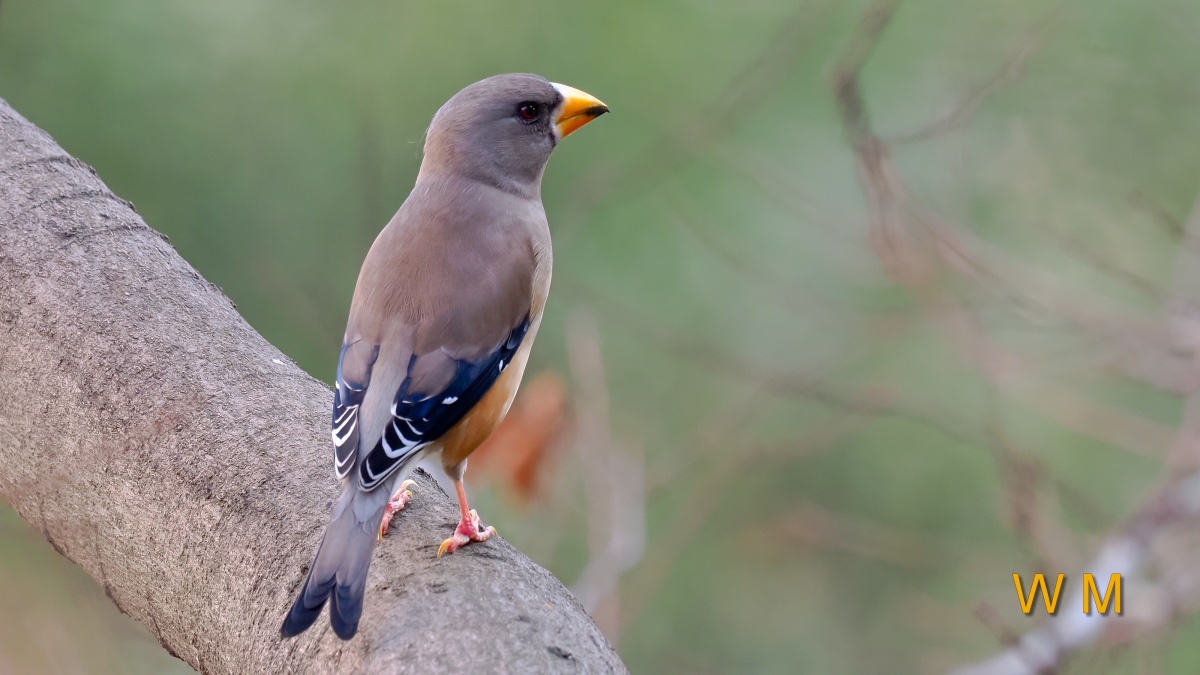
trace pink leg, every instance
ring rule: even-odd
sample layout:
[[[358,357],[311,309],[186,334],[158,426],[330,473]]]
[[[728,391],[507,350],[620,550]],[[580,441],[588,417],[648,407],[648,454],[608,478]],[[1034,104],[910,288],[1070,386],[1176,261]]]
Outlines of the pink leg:
[[[393,516],[404,508],[412,497],[412,493],[408,488],[415,486],[415,482],[411,480],[404,480],[396,492],[390,499],[386,505],[378,536],[379,541],[386,534]]]
[[[460,480],[454,480],[460,507],[461,517],[454,535],[441,543],[437,554],[439,558],[445,553],[452,553],[463,546],[471,542],[484,542],[495,533],[495,528],[490,526],[480,530],[480,519],[476,511],[469,509],[464,483]]]

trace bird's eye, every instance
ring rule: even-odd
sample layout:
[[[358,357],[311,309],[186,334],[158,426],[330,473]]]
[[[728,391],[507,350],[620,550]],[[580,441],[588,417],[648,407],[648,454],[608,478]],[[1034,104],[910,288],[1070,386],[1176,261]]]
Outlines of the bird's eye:
[[[526,102],[519,105],[517,112],[520,119],[524,121],[531,122],[537,120],[540,115],[541,110],[538,104],[530,102]]]

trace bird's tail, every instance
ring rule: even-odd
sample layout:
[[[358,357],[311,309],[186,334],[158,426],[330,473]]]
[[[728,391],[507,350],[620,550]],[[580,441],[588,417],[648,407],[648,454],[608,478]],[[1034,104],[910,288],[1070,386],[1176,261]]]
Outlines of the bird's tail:
[[[334,631],[342,640],[348,640],[355,635],[361,617],[366,579],[383,511],[372,513],[364,520],[356,516],[355,498],[359,493],[355,482],[351,480],[347,484],[331,522],[327,528],[302,588],[282,626],[281,633],[284,638],[292,637],[305,631],[315,622],[328,599],[330,606],[330,619]]]

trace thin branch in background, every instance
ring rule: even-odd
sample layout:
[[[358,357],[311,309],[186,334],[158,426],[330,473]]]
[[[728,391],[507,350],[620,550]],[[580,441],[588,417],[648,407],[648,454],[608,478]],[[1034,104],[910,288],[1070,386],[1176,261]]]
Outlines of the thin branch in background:
[[[1151,386],[1171,394],[1186,396],[1200,389],[1200,373],[1189,367],[1187,358],[1174,352],[1167,343],[1168,338],[1164,329],[1153,333],[1146,331],[1131,331],[1124,344],[1117,347],[1107,363],[1107,367],[1120,375]]]
[[[792,15],[786,18],[777,32],[755,58],[728,81],[707,105],[695,106],[690,117],[672,120],[671,129],[634,160],[622,166],[597,167],[591,174],[575,182],[579,187],[570,197],[570,212],[588,212],[596,205],[627,189],[645,190],[656,184],[657,180],[693,156],[714,139],[735,129],[754,109],[770,100],[770,94],[786,76],[803,62],[802,55],[816,40],[816,34],[828,25],[830,11],[837,4],[829,0],[804,0]]]
[[[865,144],[872,144],[879,140],[871,129],[867,110],[858,81],[861,72],[880,41],[884,30],[889,23],[900,0],[874,0],[862,14],[854,30],[839,52],[830,71],[829,78],[841,115],[843,127],[849,144],[858,151]]]
[[[668,487],[672,481],[679,478],[689,471],[699,471],[740,434],[746,432],[752,422],[768,402],[767,395],[752,385],[747,385],[743,391],[735,395],[700,422],[691,436],[681,444],[691,451],[669,458],[670,466],[647,467],[647,492],[651,494]]]
[[[1034,270],[1019,262],[1017,258],[977,238],[972,238],[963,228],[953,228],[968,241],[959,243],[949,239],[948,231],[952,226],[931,214],[925,213],[918,217],[940,238],[949,240],[938,244],[948,267],[974,281],[979,289],[988,295],[1004,301],[1029,314],[1075,328],[1083,328],[1102,335],[1114,332],[1108,325],[1114,322],[1100,311],[1090,307],[1085,310],[1079,299],[1060,288],[1050,288],[1043,284],[1035,286],[1031,283]],[[723,157],[726,166],[743,174],[768,197],[790,208],[799,208],[801,203],[811,201],[812,196],[797,197],[801,190],[780,178],[785,172],[779,167],[764,164],[769,161],[760,157],[751,161],[741,153],[730,150]],[[845,220],[837,221],[825,218],[830,235],[840,237],[855,230]],[[979,257],[983,252],[997,261],[986,265]],[[895,175],[890,165],[876,173]],[[971,255],[964,254],[967,247],[973,251]],[[905,188],[897,185],[902,195]],[[812,218],[807,212],[803,217]]]
[[[585,498],[587,505],[587,531],[588,561],[572,587],[573,592],[615,646],[620,635],[619,582],[622,574],[640,562],[646,550],[646,516],[644,455],[618,446],[610,433],[609,401],[598,330],[594,316],[585,310],[578,309],[571,315],[568,327],[568,355],[578,395],[576,450],[583,468]]]
[[[680,478],[686,469],[698,473],[703,486],[697,485],[690,494],[690,499],[697,504],[717,502],[718,494],[709,494],[709,502],[701,502],[701,498],[708,486],[719,485],[717,481],[704,477],[711,473],[711,466],[726,466],[730,456],[739,454],[738,438],[748,426],[762,401],[762,392],[753,389],[719,409],[698,426],[695,432],[683,445],[692,449],[688,456],[693,459],[691,466],[672,471],[673,477]],[[686,545],[689,535],[694,536],[699,530],[699,525],[693,526],[691,532],[678,532],[678,526],[695,523],[696,511],[686,507],[677,512],[674,525],[667,530],[673,534],[663,541],[657,540],[647,553],[646,559],[632,571],[632,577],[625,585],[622,618],[620,632],[624,634],[640,614],[669,571],[678,555],[682,553],[681,548],[673,548],[670,544]],[[701,513],[699,517],[700,526],[709,515]],[[635,593],[628,592],[629,588],[641,589]],[[738,448],[731,453],[730,448]]]
[[[1190,213],[1184,223],[1184,235],[1181,242],[1172,280],[1171,294],[1167,302],[1168,312],[1167,327],[1173,349],[1187,358],[1191,371],[1200,375],[1200,254],[1200,193],[1198,193]],[[1185,402],[1185,408],[1178,439],[1172,447],[1168,463],[1170,468],[1178,475],[1200,470],[1200,393],[1193,393]]]
[[[929,249],[944,266],[944,273],[952,279],[970,281],[979,291],[1005,301],[1018,311],[1043,322],[1052,322],[1079,332],[1108,339],[1121,335],[1129,321],[1129,317],[1108,311],[1099,297],[1083,297],[1078,289],[1071,289],[1026,260],[976,235],[964,226],[951,222],[926,207],[906,207],[905,215],[913,220],[923,235],[931,239]],[[889,172],[895,172],[888,159]],[[908,190],[901,183],[899,189]]]
[[[1016,646],[1020,639],[1020,633],[1014,629],[990,603],[981,601],[975,604],[972,614],[993,633],[999,643],[1008,647]]]
[[[957,548],[929,535],[875,522],[862,516],[834,511],[810,502],[803,502],[779,517],[742,531],[739,540],[744,550],[768,550],[772,544],[800,544],[828,551],[847,553],[901,568],[942,571],[950,570],[962,556]]]
[[[1028,369],[1006,379],[1002,385],[1010,398],[1081,437],[1093,439],[1135,455],[1153,459],[1162,459],[1175,434],[1174,428],[1127,409],[1094,401],[1070,388],[1045,381],[1038,381],[1031,364]]]
[[[858,246],[857,227],[847,227],[856,217],[852,212],[834,215],[837,210],[833,205],[824,201],[791,178],[788,171],[775,160],[760,152],[755,152],[750,148],[727,141],[716,146],[716,158],[723,170],[740,175],[747,187],[769,199],[779,207],[790,212],[797,221],[817,224],[825,230],[824,235],[831,241]]]
[[[761,263],[735,250],[728,244],[718,241],[712,233],[714,228],[699,224],[707,219],[678,188],[665,188],[656,195],[664,203],[667,220],[683,233],[718,259],[727,267],[754,284],[756,290],[780,308],[798,315],[806,315],[818,310],[824,314],[847,310],[826,303],[796,285],[778,277]]]
[[[1092,531],[1109,531],[1118,523],[1119,517],[1112,512],[1111,505],[1103,503],[1094,495],[1090,494],[1085,490],[1078,488],[1059,476],[1051,476],[1052,485],[1058,500],[1064,511],[1081,522]]]
[[[1037,568],[1044,568],[1059,555],[1044,535],[1047,529],[1044,505],[1039,499],[1041,488],[1045,482],[1046,469],[1042,464],[1028,457],[1015,446],[1005,429],[1001,408],[1002,404],[1000,393],[992,383],[985,382],[987,398],[984,408],[984,427],[990,439],[988,446],[991,451],[1001,483],[1004,489],[1006,524],[1012,529],[1023,546],[1034,554]]]
[[[892,146],[921,142],[966,127],[986,100],[1002,89],[1018,81],[1025,73],[1031,60],[1047,42],[1052,32],[1051,27],[1043,22],[1021,39],[1012,53],[990,77],[967,88],[957,101],[948,106],[943,114],[913,130],[888,136],[886,140]]]
[[[729,246],[716,241],[708,228],[700,226],[697,222],[697,210],[688,204],[688,200],[670,188],[663,190],[659,195],[667,208],[667,218],[677,229],[720,260],[727,267],[736,273],[756,283],[757,288],[762,289],[766,297],[785,310],[801,314],[813,307],[811,301],[800,294],[796,288],[771,274],[764,266],[735,251]]]
[[[739,445],[736,439],[730,439],[719,446],[728,450],[721,453],[702,475],[693,480],[691,489],[661,535],[655,538],[644,561],[632,571],[622,595],[622,604],[626,608],[621,629],[622,633],[627,632],[657,591],[661,588],[675,561],[701,532],[722,502],[721,497],[725,488],[747,463],[759,457],[770,445]],[[832,416],[823,423],[806,431],[786,444],[790,452],[798,456],[824,449],[862,428],[868,419],[863,416]]]
[[[1044,227],[1043,232],[1061,251],[1088,265],[1105,276],[1117,280],[1149,300],[1158,301],[1165,297],[1166,293],[1162,285],[1105,257],[1077,238],[1066,234],[1053,227]]]
[[[1185,234],[1183,219],[1179,217],[1162,204],[1149,196],[1141,190],[1133,189],[1126,196],[1129,203],[1134,207],[1144,213],[1168,235],[1175,240],[1182,240]]]
[[[556,282],[569,287],[610,318],[668,355],[685,360],[704,370],[749,383],[774,396],[809,399],[834,409],[868,416],[890,416],[907,420],[938,431],[953,439],[970,444],[977,442],[980,437],[975,425],[950,411],[927,402],[919,401],[908,391],[906,400],[895,389],[882,385],[871,385],[853,389],[841,388],[824,377],[802,372],[780,372],[779,368],[757,364],[715,345],[706,342],[691,334],[686,335],[636,312],[626,305],[607,297],[574,278],[562,274]]]

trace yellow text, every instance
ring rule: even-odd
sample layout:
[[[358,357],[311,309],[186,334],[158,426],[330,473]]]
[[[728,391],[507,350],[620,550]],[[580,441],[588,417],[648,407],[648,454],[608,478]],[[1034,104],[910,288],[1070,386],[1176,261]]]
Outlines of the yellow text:
[[[1012,577],[1022,612],[1030,615],[1037,597],[1036,593],[1040,591],[1047,613],[1051,615],[1055,614],[1065,575],[1058,574],[1053,596],[1050,596],[1044,575],[1040,573],[1034,575],[1033,582],[1027,595],[1022,584],[1019,574],[1014,573]]]
[[[1091,614],[1091,607],[1093,600],[1098,611],[1102,615],[1108,613],[1110,600],[1114,603],[1113,612],[1118,615],[1122,613],[1122,582],[1120,574],[1111,574],[1103,598],[1100,597],[1095,579],[1092,574],[1083,574],[1083,614]]]

